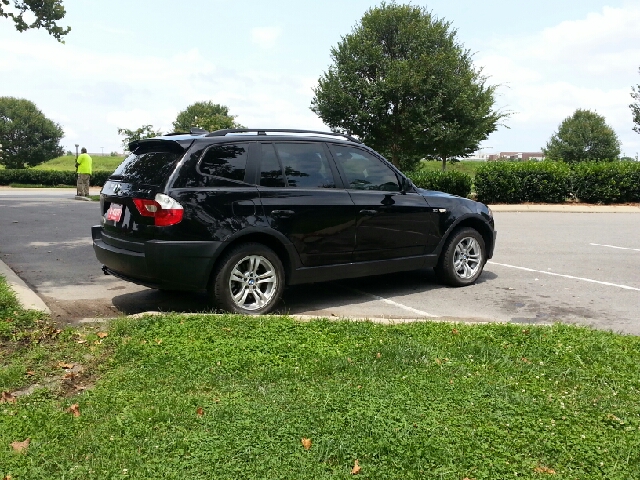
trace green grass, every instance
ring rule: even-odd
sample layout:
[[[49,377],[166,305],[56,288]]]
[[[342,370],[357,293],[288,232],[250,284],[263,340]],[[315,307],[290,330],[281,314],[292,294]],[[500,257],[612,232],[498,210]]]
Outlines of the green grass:
[[[478,161],[463,161],[453,163],[447,163],[446,170],[449,171],[455,171],[468,174],[474,179],[476,170],[486,162]],[[422,161],[420,164],[420,168],[430,171],[442,171],[442,161]]]
[[[35,167],[35,169],[69,171],[75,171],[75,155],[70,156],[63,156],[46,162]],[[92,167],[94,171],[105,170],[114,171],[124,159],[124,156],[110,157],[112,156],[92,156]]]
[[[41,390],[12,404],[0,405],[0,477],[43,479],[166,478],[170,479],[249,478],[348,478],[357,458],[363,478],[412,478],[459,479],[546,478],[535,470],[552,469],[557,479],[590,478],[624,479],[640,477],[640,338],[567,326],[472,325],[429,323],[383,326],[370,323],[315,321],[304,323],[283,317],[195,316],[166,315],[114,321],[107,336],[97,345],[95,332],[88,342],[78,345],[74,329],[57,337],[64,347],[51,343],[37,347],[54,352],[49,358],[80,362],[97,358],[93,388],[74,396]],[[30,438],[31,443],[25,455],[11,452],[8,444]],[[6,389],[25,382],[20,375],[0,387]],[[81,415],[76,418],[66,411],[73,404],[78,404]],[[300,443],[303,437],[313,441],[307,452]],[[11,319],[13,307],[3,310]]]

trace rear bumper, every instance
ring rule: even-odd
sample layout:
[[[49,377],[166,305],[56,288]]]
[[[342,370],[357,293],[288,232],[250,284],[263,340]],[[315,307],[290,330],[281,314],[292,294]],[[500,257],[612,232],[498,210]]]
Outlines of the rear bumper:
[[[118,240],[117,247],[104,241],[102,226],[92,226],[93,247],[97,258],[106,268],[105,272],[131,282],[155,288],[182,290],[201,290],[207,287],[213,264],[223,242],[203,241],[165,241],[153,240],[145,242],[130,242]]]

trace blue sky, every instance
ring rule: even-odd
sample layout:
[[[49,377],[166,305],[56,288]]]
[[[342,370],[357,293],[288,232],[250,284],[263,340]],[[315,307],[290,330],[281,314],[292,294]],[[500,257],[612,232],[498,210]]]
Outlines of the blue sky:
[[[192,0],[188,2],[161,0],[64,0],[67,15],[63,22],[73,27],[63,46],[42,31],[16,32],[9,21],[0,19],[0,95],[31,99],[50,118],[61,124],[66,134],[62,144],[71,150],[76,142],[94,152],[122,150],[117,128],[136,128],[146,123],[168,132],[178,112],[194,101],[209,100],[227,105],[240,123],[250,127],[327,129],[309,108],[317,80],[330,64],[330,48],[351,31],[367,9],[380,3],[363,0],[286,1],[282,0],[233,2],[217,0]],[[471,1],[439,0],[414,3],[453,23],[460,41],[475,54],[475,62],[498,88],[497,106],[514,114],[481,145],[485,151],[539,151],[564,118],[578,108],[594,110],[603,115],[621,139],[623,152],[633,157],[640,149],[640,135],[634,132],[629,108],[631,87],[640,83],[640,1],[542,0],[535,2],[515,0]]]

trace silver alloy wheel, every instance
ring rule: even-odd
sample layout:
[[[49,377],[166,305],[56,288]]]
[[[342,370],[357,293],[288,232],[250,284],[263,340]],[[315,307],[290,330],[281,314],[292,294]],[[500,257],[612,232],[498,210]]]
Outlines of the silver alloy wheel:
[[[232,299],[236,306],[246,310],[257,310],[263,307],[269,303],[275,294],[277,289],[277,281],[276,270],[270,261],[261,255],[250,255],[241,259],[233,268],[230,275],[229,284],[229,289],[231,293]]]
[[[453,262],[454,273],[461,279],[469,279],[474,277],[482,266],[482,251],[479,243],[474,237],[465,237],[459,241],[455,248]]]

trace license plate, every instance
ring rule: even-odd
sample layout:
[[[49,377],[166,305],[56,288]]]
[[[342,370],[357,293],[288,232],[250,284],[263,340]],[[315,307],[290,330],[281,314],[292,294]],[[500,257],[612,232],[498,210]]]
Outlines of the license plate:
[[[111,205],[106,214],[106,220],[117,222],[119,221],[122,215],[122,205],[116,204],[111,204]]]

